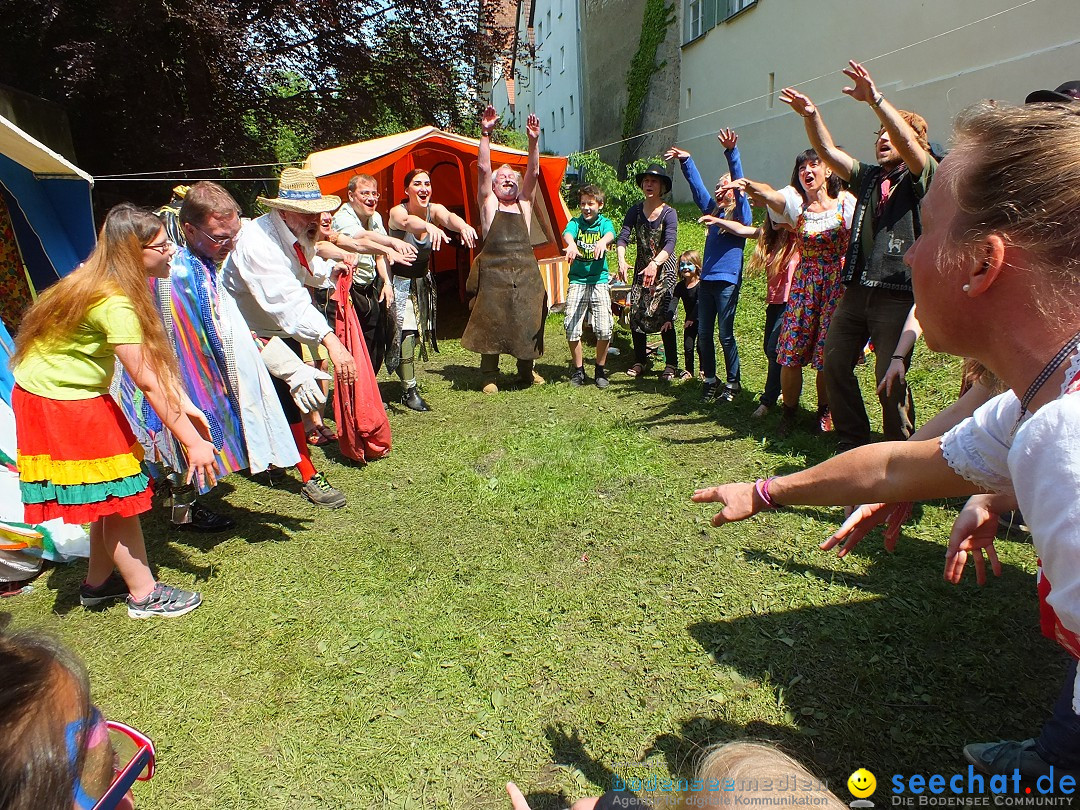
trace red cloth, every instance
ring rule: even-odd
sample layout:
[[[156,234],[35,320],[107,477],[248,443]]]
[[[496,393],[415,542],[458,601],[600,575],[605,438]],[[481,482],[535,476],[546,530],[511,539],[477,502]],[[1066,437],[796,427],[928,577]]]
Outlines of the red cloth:
[[[391,430],[359,322],[352,305],[349,291],[352,279],[352,270],[339,276],[334,297],[337,303],[336,335],[354,359],[356,367],[355,381],[351,393],[337,378],[334,388],[334,407],[337,420],[339,448],[345,456],[356,461],[372,461],[386,456],[391,450]]]

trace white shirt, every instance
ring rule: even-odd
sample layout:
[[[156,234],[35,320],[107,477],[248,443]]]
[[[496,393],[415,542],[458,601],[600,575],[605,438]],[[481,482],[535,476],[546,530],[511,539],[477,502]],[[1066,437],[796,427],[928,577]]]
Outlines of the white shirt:
[[[1073,382],[1069,392],[1026,417],[1013,435],[1021,404],[1013,392],[1006,392],[982,406],[968,419],[942,436],[940,444],[945,460],[959,475],[993,492],[1014,492],[1041,561],[1041,572],[1052,588],[1046,600],[1066,630],[1080,636],[1080,392],[1076,383],[1080,375],[1080,356],[1074,356],[1067,379]]]
[[[370,227],[365,227],[357,212],[350,203],[346,201],[334,215],[332,223],[334,228],[347,236],[352,237],[365,231],[378,233],[383,235],[387,235],[381,216],[378,212],[373,212],[370,223]],[[376,273],[376,259],[374,255],[361,253],[353,277],[354,283],[364,288],[374,280]]]
[[[244,222],[236,244],[224,264],[224,283],[233,296],[244,318],[252,330],[264,337],[290,337],[309,344],[319,343],[331,330],[325,318],[313,304],[304,282],[312,276],[301,264],[294,248],[298,241],[289,230],[279,212],[275,210],[256,219]],[[314,246],[302,246],[309,267],[314,267]]]

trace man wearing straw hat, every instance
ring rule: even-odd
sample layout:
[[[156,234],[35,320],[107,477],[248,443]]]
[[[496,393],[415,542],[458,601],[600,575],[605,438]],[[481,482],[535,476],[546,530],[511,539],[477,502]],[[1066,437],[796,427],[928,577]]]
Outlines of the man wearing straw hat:
[[[357,371],[354,359],[331,329],[325,317],[313,304],[304,282],[312,273],[320,213],[335,211],[341,204],[340,197],[323,195],[312,172],[289,167],[282,171],[277,198],[258,197],[258,201],[271,210],[266,214],[245,223],[225,264],[224,280],[251,329],[262,338],[280,337],[293,352],[300,355],[300,343],[326,347],[340,384],[351,387],[355,381]],[[301,459],[298,467],[304,482],[302,493],[314,503],[332,508],[345,506],[345,495],[329,484],[324,474],[316,472],[309,454],[300,411],[286,383],[276,378],[274,384]]]

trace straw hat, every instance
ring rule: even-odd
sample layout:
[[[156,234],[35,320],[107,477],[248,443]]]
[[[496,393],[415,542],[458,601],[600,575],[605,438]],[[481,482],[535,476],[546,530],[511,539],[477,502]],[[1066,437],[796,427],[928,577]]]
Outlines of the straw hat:
[[[280,177],[278,194],[276,198],[257,197],[257,201],[266,207],[292,212],[314,214],[333,211],[340,207],[342,201],[338,196],[323,195],[314,174],[307,170],[289,167],[283,170]]]

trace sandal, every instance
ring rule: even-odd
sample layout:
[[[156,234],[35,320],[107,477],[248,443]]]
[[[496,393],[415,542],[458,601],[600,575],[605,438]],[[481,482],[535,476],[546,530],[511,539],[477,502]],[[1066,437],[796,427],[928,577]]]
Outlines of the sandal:
[[[664,382],[670,382],[674,380],[677,372],[676,368],[672,366],[666,366],[664,370],[660,376],[660,380]]]
[[[694,375],[688,370],[682,370],[678,375],[679,381],[683,381],[692,380]]]
[[[306,433],[306,440],[309,445],[320,447],[326,446],[331,443],[331,439],[327,437],[325,430],[325,426],[320,427],[315,427]]]
[[[627,376],[634,377],[638,377],[643,375],[645,371],[645,366],[641,363],[636,363],[626,370]]]

